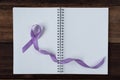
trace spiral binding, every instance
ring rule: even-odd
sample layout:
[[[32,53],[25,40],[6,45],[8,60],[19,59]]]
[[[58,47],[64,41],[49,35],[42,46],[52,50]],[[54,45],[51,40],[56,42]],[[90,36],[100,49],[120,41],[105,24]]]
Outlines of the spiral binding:
[[[57,8],[57,57],[58,63],[57,68],[57,72],[63,72],[63,64],[60,63],[61,60],[63,60],[64,46],[64,9],[62,9],[61,6],[58,10]]]

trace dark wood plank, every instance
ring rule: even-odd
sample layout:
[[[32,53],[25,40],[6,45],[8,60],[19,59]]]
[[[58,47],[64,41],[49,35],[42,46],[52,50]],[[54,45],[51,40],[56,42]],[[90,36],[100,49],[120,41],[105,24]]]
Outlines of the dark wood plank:
[[[51,79],[49,78],[53,79],[51,78],[58,79],[60,78],[69,79],[67,78],[72,79],[70,78],[75,79],[81,79],[79,78],[86,79],[92,79],[90,80],[103,79],[101,80],[108,79],[115,80],[116,78],[120,78],[119,75],[120,77],[120,44],[116,43],[109,43],[109,75],[13,75],[13,43],[0,43],[0,54],[1,52],[0,57],[0,78],[37,78],[46,79],[44,78]]]
[[[109,0],[110,6],[120,6],[120,0]]]
[[[110,7],[110,8],[109,11],[110,9],[109,14],[109,42],[116,43],[120,43],[120,6],[112,6],[114,7]]]
[[[78,4],[91,5],[91,4],[96,5],[104,5],[104,6],[108,4],[109,4],[110,1],[108,0],[24,0],[24,2],[20,0],[1,0],[0,2],[3,3],[20,3],[24,4],[28,3],[26,4],[33,3],[42,4],[46,3],[51,4]]]

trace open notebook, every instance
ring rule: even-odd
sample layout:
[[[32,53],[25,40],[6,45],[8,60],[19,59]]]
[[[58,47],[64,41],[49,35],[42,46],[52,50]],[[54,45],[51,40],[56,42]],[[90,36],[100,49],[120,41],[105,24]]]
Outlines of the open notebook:
[[[61,7],[49,8],[30,8],[16,7],[14,8],[13,9],[13,28],[14,34],[13,32],[14,42],[14,56],[13,73],[16,74],[108,74],[108,8],[68,8],[64,7],[60,8]]]

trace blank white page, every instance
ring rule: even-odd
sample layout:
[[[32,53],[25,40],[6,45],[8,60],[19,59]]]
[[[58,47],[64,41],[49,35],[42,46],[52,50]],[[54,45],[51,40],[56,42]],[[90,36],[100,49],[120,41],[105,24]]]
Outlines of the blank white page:
[[[64,59],[67,58],[76,58],[81,59],[87,64],[90,66],[92,66],[96,64],[104,57],[106,57],[104,64],[100,67],[101,68],[95,69],[85,68],[80,65],[79,65],[76,63],[74,61],[64,65],[64,73],[67,74],[107,74],[108,72],[108,8],[64,8],[64,43]]]
[[[13,26],[14,30],[13,34],[14,40],[14,60],[13,65],[14,69],[13,73],[16,74],[56,74],[57,72],[57,63],[54,63],[48,55],[45,55],[41,54],[35,50],[33,45],[29,48],[28,49],[25,53],[22,53],[22,48],[31,38],[30,32],[31,30],[32,25],[36,24],[40,24],[40,25],[45,27],[45,29],[44,33],[40,39],[38,41],[39,46],[43,49],[48,50],[55,54],[57,53],[57,8],[21,8],[15,7],[17,8],[13,8]]]

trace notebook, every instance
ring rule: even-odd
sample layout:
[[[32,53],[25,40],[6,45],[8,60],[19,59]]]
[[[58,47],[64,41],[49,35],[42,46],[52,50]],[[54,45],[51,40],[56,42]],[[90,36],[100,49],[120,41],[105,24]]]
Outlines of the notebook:
[[[13,10],[13,41],[14,45],[13,66],[13,74],[99,74],[108,74],[108,8],[83,8],[61,7],[41,8],[23,7],[14,7]]]

